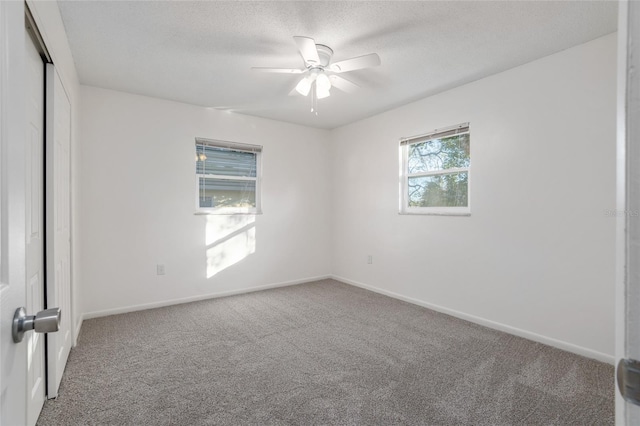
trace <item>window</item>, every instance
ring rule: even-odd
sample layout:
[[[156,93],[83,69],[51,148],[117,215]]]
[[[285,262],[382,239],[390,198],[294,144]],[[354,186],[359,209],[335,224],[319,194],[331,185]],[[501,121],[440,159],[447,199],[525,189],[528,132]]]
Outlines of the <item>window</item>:
[[[197,212],[202,213],[231,214],[243,213],[250,214],[260,213],[260,164],[262,147],[260,146],[196,138],[196,200]]]
[[[429,134],[402,139],[400,143],[401,167],[400,180],[400,212],[407,214],[470,214],[469,197],[470,155],[470,143],[469,122],[459,125],[437,130]]]

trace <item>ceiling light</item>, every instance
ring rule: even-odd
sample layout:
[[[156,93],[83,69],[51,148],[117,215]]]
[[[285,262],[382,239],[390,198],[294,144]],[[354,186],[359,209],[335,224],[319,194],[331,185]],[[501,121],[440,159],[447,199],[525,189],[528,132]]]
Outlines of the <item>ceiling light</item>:
[[[331,83],[327,75],[323,72],[317,76],[315,84],[316,86],[316,95],[317,99],[322,99],[330,96]]]
[[[311,82],[309,78],[310,77],[306,77],[302,79],[301,79],[299,83],[297,84],[296,89],[297,92],[304,96],[308,95],[311,88]]]
[[[313,82],[316,78],[316,73],[310,73],[309,75],[304,78],[297,84],[296,89],[297,92],[306,97],[309,93]]]
[[[319,85],[317,81],[316,82],[316,95],[317,99],[322,99],[330,96],[330,92],[329,89],[326,89]]]
[[[328,77],[325,73],[320,73],[317,77],[316,82],[316,86],[318,91],[327,92],[329,91],[331,87],[331,83]]]

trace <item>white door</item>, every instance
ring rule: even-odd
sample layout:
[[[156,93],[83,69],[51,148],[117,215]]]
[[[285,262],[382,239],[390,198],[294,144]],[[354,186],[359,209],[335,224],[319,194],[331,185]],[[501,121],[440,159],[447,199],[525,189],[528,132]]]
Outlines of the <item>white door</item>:
[[[70,150],[71,115],[70,103],[58,74],[52,64],[46,64],[47,77],[46,134],[46,195],[47,271],[47,307],[60,307],[61,314],[60,330],[56,333],[46,335],[47,343],[47,395],[48,399],[56,397],[72,343],[70,276]]]
[[[616,324],[616,357],[618,361],[623,358],[640,361],[640,73],[640,47],[637,42],[640,38],[640,3],[633,1],[619,3],[619,26],[618,103],[617,208],[618,212],[617,235]],[[620,392],[616,389],[616,425],[640,425],[640,406],[622,400]]]
[[[44,281],[45,277],[44,260],[44,139],[44,63],[29,35],[25,31],[26,64],[25,80],[26,110],[26,164],[25,203],[26,225],[26,302],[25,307],[28,315],[33,315],[44,309]],[[45,393],[44,334],[29,332],[24,337],[27,347],[27,425],[35,424],[45,399]]]
[[[20,344],[13,344],[11,333],[11,326],[15,309],[25,305],[25,203],[24,195],[25,175],[25,103],[23,86],[24,76],[25,38],[23,2],[0,2],[0,44],[2,52],[0,60],[0,236],[2,243],[0,247],[0,387],[0,425],[20,425],[26,423],[26,395],[27,345],[24,341]]]
[[[30,331],[20,343],[13,343],[11,332],[12,319],[16,309],[24,306],[30,315],[43,308],[43,179],[44,65],[25,30],[24,2],[0,2],[0,44],[2,51],[0,58],[0,203],[0,287],[1,319],[0,422],[4,425],[30,425],[35,423],[44,401],[44,345],[42,337]]]

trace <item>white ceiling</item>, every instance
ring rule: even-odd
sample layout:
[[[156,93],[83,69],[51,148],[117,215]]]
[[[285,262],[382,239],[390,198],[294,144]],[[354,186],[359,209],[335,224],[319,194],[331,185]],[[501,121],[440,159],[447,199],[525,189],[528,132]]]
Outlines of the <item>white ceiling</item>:
[[[510,2],[506,1],[330,2],[248,1],[244,2],[58,1],[81,83],[101,87],[232,111],[320,128],[334,128],[436,93],[513,67],[613,32],[617,29],[617,3],[612,1],[556,1]],[[318,116],[310,113],[310,98],[288,95],[299,79],[297,75],[256,73],[251,67],[302,67],[302,60],[292,38],[296,35],[312,37],[316,42],[334,48],[334,61],[375,52],[382,58],[381,67],[341,74],[363,87],[351,95],[332,88],[330,97],[319,101]]]

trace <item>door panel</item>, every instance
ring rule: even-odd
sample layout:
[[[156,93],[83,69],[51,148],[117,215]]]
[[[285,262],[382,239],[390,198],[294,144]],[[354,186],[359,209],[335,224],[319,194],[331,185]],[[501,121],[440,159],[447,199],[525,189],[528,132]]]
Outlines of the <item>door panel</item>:
[[[47,397],[52,399],[56,396],[72,343],[71,303],[70,284],[70,139],[71,113],[70,103],[60,79],[52,64],[46,64],[47,78],[47,132],[46,145],[47,177],[46,181],[47,259],[47,307],[60,307],[62,315],[60,329],[57,333],[47,335],[47,362],[48,368]]]
[[[0,2],[0,89],[0,292],[0,425],[18,425],[26,423],[26,378],[27,347],[26,343],[14,344],[11,335],[11,324],[15,310],[26,303],[25,260],[26,225],[25,204],[25,149],[26,129],[25,120],[24,71],[25,55],[24,2]]]

